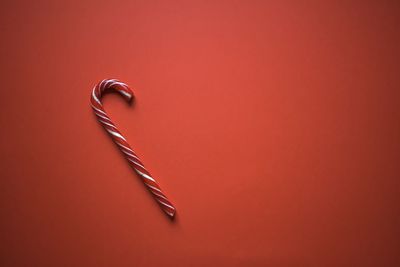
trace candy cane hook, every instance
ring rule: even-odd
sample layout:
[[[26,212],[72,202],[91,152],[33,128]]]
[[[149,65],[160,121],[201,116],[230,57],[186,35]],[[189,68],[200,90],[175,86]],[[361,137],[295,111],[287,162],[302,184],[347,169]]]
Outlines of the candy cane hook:
[[[98,120],[104,128],[110,135],[113,140],[127,159],[130,165],[142,179],[142,180],[154,197],[164,212],[172,218],[175,214],[176,209],[161,190],[161,189],[156,181],[146,169],[136,154],[111,120],[105,111],[102,104],[101,99],[104,92],[111,89],[121,94],[128,102],[132,100],[134,96],[132,91],[126,84],[115,79],[105,79],[97,84],[93,89],[91,96],[91,105]]]

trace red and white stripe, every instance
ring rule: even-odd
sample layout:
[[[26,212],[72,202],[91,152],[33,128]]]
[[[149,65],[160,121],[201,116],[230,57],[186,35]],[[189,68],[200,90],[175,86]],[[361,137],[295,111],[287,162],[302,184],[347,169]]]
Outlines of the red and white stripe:
[[[91,105],[98,120],[109,134],[126,158],[131,166],[141,178],[160,206],[165,213],[172,217],[175,215],[176,210],[174,206],[165,195],[156,181],[146,169],[139,158],[130,146],[125,138],[110,119],[103,107],[101,100],[103,93],[107,90],[114,90],[121,94],[127,101],[131,101],[134,96],[132,91],[126,84],[115,79],[105,79],[97,84],[93,89],[91,96]]]

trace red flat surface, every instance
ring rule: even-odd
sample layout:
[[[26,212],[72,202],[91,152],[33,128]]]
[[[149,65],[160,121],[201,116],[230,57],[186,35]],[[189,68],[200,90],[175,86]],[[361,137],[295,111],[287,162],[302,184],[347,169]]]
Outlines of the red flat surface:
[[[91,1],[9,1],[1,4],[1,96],[0,231],[0,266],[11,266],[400,266],[400,181],[400,114],[399,47],[400,5],[395,1],[275,1]],[[177,207],[177,219],[172,222],[165,216],[96,120],[89,106],[90,91],[96,82],[108,77],[121,79],[134,89],[137,101],[131,107],[117,94],[104,97],[105,108]]]

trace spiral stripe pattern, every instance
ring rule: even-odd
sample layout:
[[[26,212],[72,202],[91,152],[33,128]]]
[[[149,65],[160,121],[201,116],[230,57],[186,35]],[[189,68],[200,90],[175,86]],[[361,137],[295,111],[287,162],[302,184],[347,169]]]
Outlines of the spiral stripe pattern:
[[[111,120],[105,111],[102,104],[101,99],[104,92],[109,90],[113,90],[121,94],[127,101],[131,101],[134,96],[132,91],[126,84],[115,79],[105,79],[97,84],[93,89],[91,96],[91,105],[97,118],[100,123],[109,134],[115,143],[128,161],[130,165],[142,179],[144,183],[159,204],[162,210],[170,217],[174,217],[176,210],[174,206],[165,195],[156,181],[147,170],[144,165],[128,143],[126,139]]]

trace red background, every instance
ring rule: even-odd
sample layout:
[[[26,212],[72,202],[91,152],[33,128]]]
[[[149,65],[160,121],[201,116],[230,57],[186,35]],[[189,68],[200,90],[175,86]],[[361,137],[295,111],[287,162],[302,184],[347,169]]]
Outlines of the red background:
[[[1,3],[1,126],[1,239],[0,266],[400,266],[399,158],[400,154],[399,7],[396,1],[93,1],[9,1]],[[108,77],[121,79],[135,89],[136,103],[129,107],[118,94],[104,97],[105,108],[177,207],[178,214],[174,223],[168,220],[96,120],[89,106],[90,91],[96,82]]]

